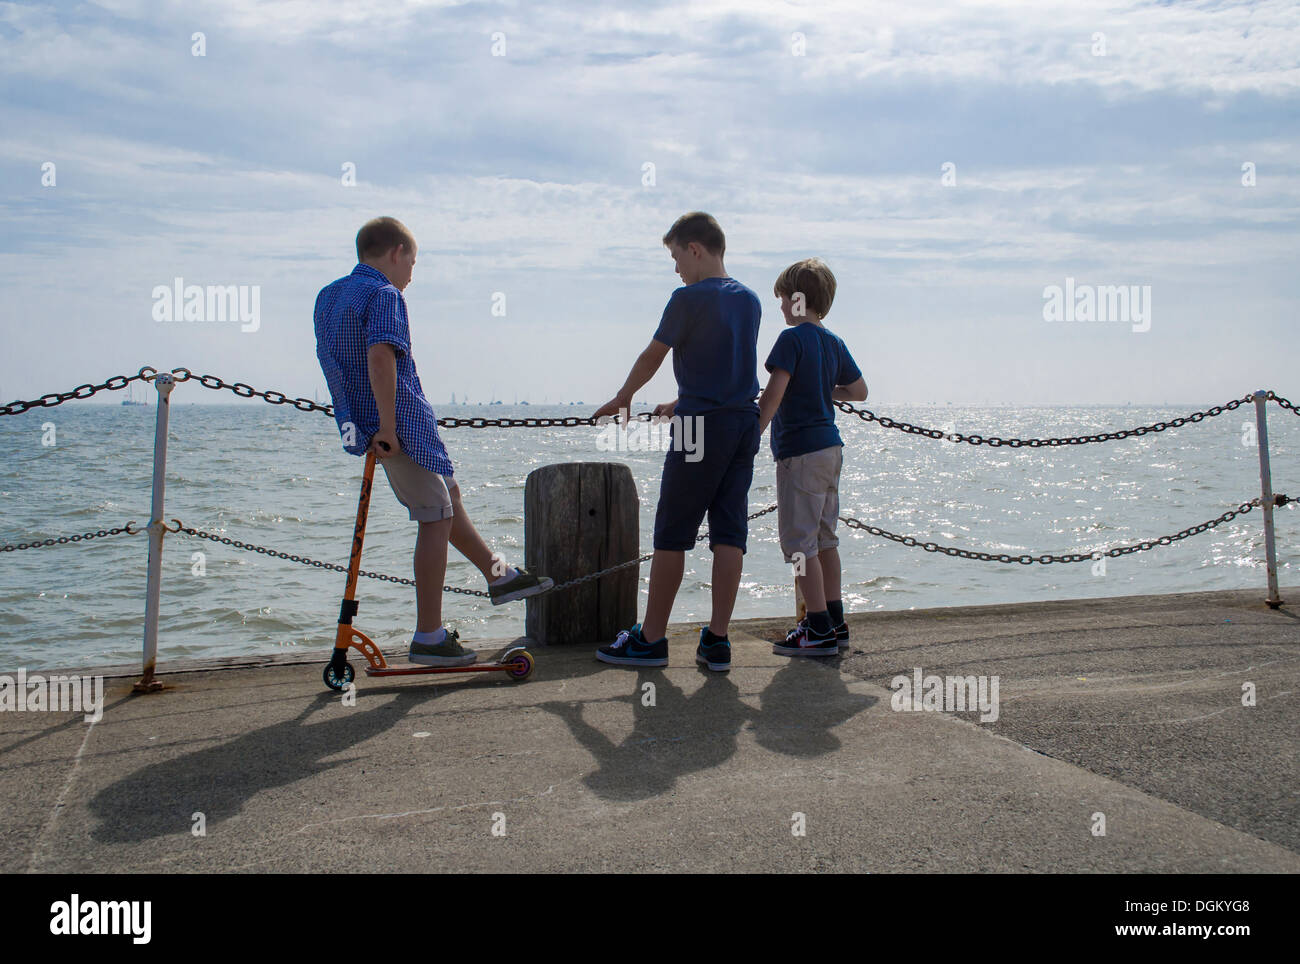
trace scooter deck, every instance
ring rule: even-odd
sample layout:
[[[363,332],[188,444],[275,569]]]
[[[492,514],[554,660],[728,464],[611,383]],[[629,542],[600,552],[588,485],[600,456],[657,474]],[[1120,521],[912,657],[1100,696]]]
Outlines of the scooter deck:
[[[498,671],[508,671],[514,667],[510,665],[491,663],[478,663],[459,666],[434,666],[404,662],[389,665],[383,668],[363,667],[366,675],[375,677],[405,675],[412,675]]]
[[[504,671],[517,680],[527,679],[533,673],[534,661],[527,649],[521,646],[513,646],[494,654],[490,661],[459,666],[434,666],[407,662],[393,663],[379,669],[368,665],[363,668],[367,676],[378,677],[412,675],[445,674]]]

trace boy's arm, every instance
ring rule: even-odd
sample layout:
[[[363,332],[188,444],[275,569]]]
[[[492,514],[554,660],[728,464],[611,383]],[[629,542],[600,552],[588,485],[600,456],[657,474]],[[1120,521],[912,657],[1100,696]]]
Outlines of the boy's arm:
[[[639,356],[633,366],[623,386],[611,400],[603,405],[594,413],[593,418],[614,415],[622,410],[630,408],[634,394],[642,388],[656,373],[670,350],[669,346],[657,340],[652,340]]]
[[[856,381],[844,386],[836,386],[832,392],[832,401],[865,401],[868,396],[868,391],[864,377],[859,377]]]
[[[396,435],[395,397],[397,380],[395,350],[391,344],[380,342],[370,346],[367,352],[368,375],[380,418],[380,428],[372,438],[369,450],[375,453],[377,460],[382,460],[386,455],[402,451]]]
[[[771,372],[769,379],[759,401],[759,429],[760,435],[766,430],[780,405],[791,377],[791,373],[781,368],[774,368]]]

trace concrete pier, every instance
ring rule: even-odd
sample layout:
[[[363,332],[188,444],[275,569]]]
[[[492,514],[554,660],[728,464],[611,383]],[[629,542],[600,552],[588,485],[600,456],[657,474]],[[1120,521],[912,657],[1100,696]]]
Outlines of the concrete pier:
[[[320,683],[331,638],[312,661],[242,660],[190,665],[185,673],[160,652],[161,694],[131,694],[138,665],[107,681],[103,719],[92,725],[73,713],[0,712],[0,870],[7,872],[689,871],[1300,872],[1300,619],[1287,607],[1273,612],[1255,590],[858,614],[850,616],[851,648],[842,660],[791,659],[771,654],[770,642],[789,628],[787,619],[733,622],[733,670],[727,675],[706,673],[693,662],[698,626],[674,626],[667,669],[635,671],[598,664],[590,647],[539,649],[535,677],[519,684],[488,674],[379,680],[360,675],[354,707]],[[999,677],[997,720],[980,723],[980,714],[894,710],[892,678],[922,674]]]

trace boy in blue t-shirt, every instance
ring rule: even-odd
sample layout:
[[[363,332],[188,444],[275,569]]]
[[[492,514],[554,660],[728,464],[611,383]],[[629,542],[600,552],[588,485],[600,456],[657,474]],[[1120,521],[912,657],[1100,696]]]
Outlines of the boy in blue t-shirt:
[[[776,463],[779,538],[785,561],[796,565],[796,580],[807,607],[807,615],[772,652],[795,656],[832,656],[847,647],[849,637],[841,597],[841,570],[835,533],[839,510],[838,484],[842,463],[842,441],[834,422],[834,401],[861,401],[867,399],[867,384],[843,341],[821,324],[832,303],[837,283],[829,268],[817,258],[797,262],[783,271],[774,285],[788,328],[780,333],[764,365],[771,375],[760,401],[760,432],[772,423],[771,446]]]
[[[757,338],[762,306],[753,291],[728,276],[723,264],[725,237],[716,220],[706,213],[692,212],[679,218],[664,237],[684,286],[674,290],[650,345],[641,353],[621,390],[593,416],[625,415],[634,395],[655,374],[670,349],[680,395],[672,402],[655,407],[654,415],[672,417],[672,445],[666,455],[655,522],[653,559],[645,621],[619,633],[614,642],[598,649],[596,658],[615,665],[666,666],[668,661],[666,630],[674,599],[683,577],[685,551],[694,547],[701,522],[707,512],[712,553],[712,610],[709,625],[702,630],[695,660],[714,671],[730,670],[729,624],[741,578],[747,535],[748,493],[761,434],[758,427]],[[682,435],[695,440],[698,446],[688,453]],[[690,419],[693,433],[682,431],[684,419]]]

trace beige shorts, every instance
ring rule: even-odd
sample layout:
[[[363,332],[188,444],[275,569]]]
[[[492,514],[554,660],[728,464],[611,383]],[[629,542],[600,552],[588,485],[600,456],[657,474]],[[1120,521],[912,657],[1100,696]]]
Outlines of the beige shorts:
[[[842,466],[842,446],[832,446],[806,454],[776,461],[779,542],[786,562],[792,564],[796,552],[807,558],[815,557],[821,549],[837,548],[839,541],[835,534],[839,510],[838,484]]]
[[[452,492],[458,486],[454,478],[442,476],[419,465],[402,452],[388,455],[380,462],[385,471],[392,489],[399,502],[409,510],[411,520],[423,522],[436,522],[453,516]]]

